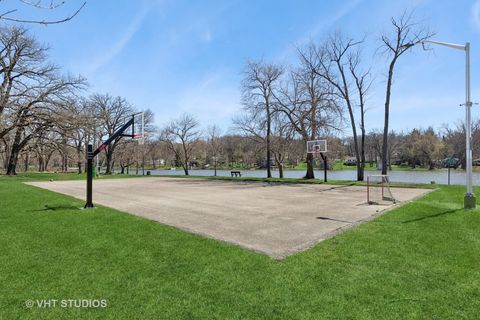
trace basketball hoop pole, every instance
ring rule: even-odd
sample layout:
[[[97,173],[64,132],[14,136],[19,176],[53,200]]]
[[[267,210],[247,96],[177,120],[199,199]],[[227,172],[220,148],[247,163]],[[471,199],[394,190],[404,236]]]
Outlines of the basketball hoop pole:
[[[88,144],[87,149],[87,188],[86,203],[84,207],[85,208],[92,208],[94,207],[93,202],[92,190],[93,182],[93,148],[92,144]]]
[[[93,202],[93,159],[102,151],[113,141],[117,138],[125,136],[134,138],[133,132],[131,136],[122,134],[131,126],[133,127],[134,121],[134,115],[132,115],[131,119],[128,121],[119,129],[103,143],[94,151],[92,144],[88,144],[87,149],[86,155],[87,161],[87,165],[86,172],[87,170],[86,199],[86,203],[84,207],[86,209],[94,207]]]
[[[327,182],[327,175],[328,169],[327,156],[322,153],[320,153],[320,155],[324,163],[324,182]]]

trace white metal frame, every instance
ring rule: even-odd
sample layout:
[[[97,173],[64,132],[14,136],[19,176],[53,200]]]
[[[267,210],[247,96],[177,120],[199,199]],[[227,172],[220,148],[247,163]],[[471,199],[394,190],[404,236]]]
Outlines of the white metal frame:
[[[328,151],[327,146],[327,140],[309,140],[311,141],[307,141],[307,153],[317,154],[318,153],[323,153]]]
[[[372,183],[372,178],[377,177],[381,177],[381,182],[379,187],[381,188],[381,200],[384,201],[390,201],[394,203],[396,203],[397,202],[392,193],[388,184],[389,184],[388,175],[385,175],[380,174],[376,175],[371,175],[367,176],[367,203],[370,204],[380,204],[376,202],[371,200],[370,188],[378,188],[378,186],[373,186]],[[387,188],[389,193],[390,193],[390,197],[385,197],[385,188]]]

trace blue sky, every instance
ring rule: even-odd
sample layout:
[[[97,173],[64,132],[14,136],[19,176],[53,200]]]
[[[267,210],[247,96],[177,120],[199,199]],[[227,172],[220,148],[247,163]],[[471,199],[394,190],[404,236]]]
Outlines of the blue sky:
[[[479,59],[480,55],[480,1],[460,0],[400,0],[396,1],[366,0],[278,1],[270,0],[218,1],[154,0],[133,1],[121,0],[88,0],[87,5],[75,19],[65,24],[48,26],[30,26],[31,31],[42,41],[51,45],[51,59],[69,72],[84,75],[90,83],[89,92],[104,92],[124,96],[139,109],[148,108],[153,109],[158,126],[185,112],[196,115],[204,127],[216,123],[226,130],[230,127],[231,119],[240,108],[240,89],[241,73],[247,59],[263,59],[274,62],[289,64],[295,63],[295,45],[302,45],[310,40],[319,41],[331,32],[340,30],[346,35],[360,38],[366,35],[364,62],[375,70],[375,83],[368,102],[367,125],[368,129],[383,128],[383,103],[387,60],[377,52],[379,34],[389,28],[389,17],[399,15],[406,9],[415,9],[416,16],[436,34],[435,39],[459,43],[470,41],[472,46],[472,96],[474,101],[480,101]],[[464,112],[458,105],[464,102],[464,56],[462,52],[436,46],[434,52],[424,52],[419,47],[399,62],[393,89],[391,127],[396,130],[407,130],[417,127],[433,126],[439,128],[446,123],[453,123],[463,118]],[[66,6],[53,14],[45,13],[47,18],[73,11],[81,4],[82,0],[68,0]],[[473,112],[474,118],[479,116],[478,106]]]

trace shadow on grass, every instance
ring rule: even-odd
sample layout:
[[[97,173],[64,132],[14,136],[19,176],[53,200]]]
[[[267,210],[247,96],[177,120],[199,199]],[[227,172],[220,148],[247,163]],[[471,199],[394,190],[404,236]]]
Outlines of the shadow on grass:
[[[417,218],[404,221],[401,223],[408,223],[420,221],[428,219],[435,218],[452,213],[454,213],[462,210],[464,209],[450,209],[452,210],[448,210],[437,213],[431,215],[420,217]]]
[[[78,210],[82,209],[78,206],[70,205],[53,205],[55,206],[48,205],[44,205],[44,208],[42,209],[34,210],[32,211],[39,212],[53,211],[64,210]]]

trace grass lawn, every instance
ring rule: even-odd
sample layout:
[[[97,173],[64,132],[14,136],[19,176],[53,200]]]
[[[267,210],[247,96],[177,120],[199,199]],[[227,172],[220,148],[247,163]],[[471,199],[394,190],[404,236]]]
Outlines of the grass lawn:
[[[477,319],[480,311],[480,210],[465,211],[461,209],[464,187],[443,186],[419,200],[392,211],[368,223],[323,242],[312,249],[280,261],[228,244],[194,235],[124,213],[101,207],[87,211],[78,209],[84,202],[72,198],[26,185],[21,181],[59,178],[68,176],[47,174],[16,177],[0,177],[0,319]],[[107,308],[25,308],[26,299],[107,299]]]

